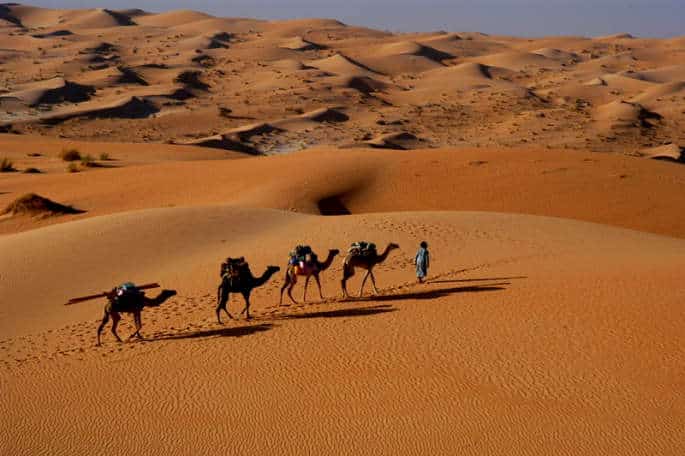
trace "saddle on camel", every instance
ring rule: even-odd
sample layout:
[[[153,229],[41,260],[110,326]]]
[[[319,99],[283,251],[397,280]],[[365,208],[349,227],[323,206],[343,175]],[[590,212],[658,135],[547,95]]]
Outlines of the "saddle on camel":
[[[247,272],[249,273],[249,264],[246,262],[244,257],[232,258],[228,257],[221,265],[220,277],[222,278],[226,277],[230,279],[231,278],[238,278],[242,273]]]
[[[318,258],[316,254],[312,250],[310,246],[306,245],[297,245],[294,250],[289,253],[289,264],[295,268],[295,272],[299,275],[307,275],[312,272],[316,266]]]
[[[351,244],[350,248],[348,249],[348,253],[355,256],[369,256],[377,254],[377,249],[375,244],[364,241],[359,241]]]

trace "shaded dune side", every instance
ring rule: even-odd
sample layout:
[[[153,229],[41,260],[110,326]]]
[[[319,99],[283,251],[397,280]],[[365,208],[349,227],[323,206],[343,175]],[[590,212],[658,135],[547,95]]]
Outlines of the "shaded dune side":
[[[320,148],[286,155],[236,161],[167,163],[124,169],[104,169],[94,173],[83,173],[77,183],[70,175],[44,175],[39,182],[23,175],[14,178],[13,190],[20,194],[30,192],[44,193],[43,188],[50,189],[49,196],[59,201],[70,201],[94,215],[173,204],[215,204],[230,203],[244,206],[283,209],[319,214],[321,201],[336,195],[347,211],[354,214],[406,210],[479,210],[499,212],[517,212],[577,219],[676,236],[685,236],[685,218],[672,216],[681,212],[680,168],[649,160],[586,153],[528,149],[507,150],[469,149],[429,149],[408,153],[368,149],[328,149]],[[233,133],[248,141],[252,134],[268,127],[259,124]],[[121,185],[138,196],[133,200],[123,200],[119,197]],[[171,174],[178,181],[203,183],[199,185],[179,186],[169,180]],[[8,204],[13,195],[0,195],[0,203]],[[240,140],[218,136],[211,141]],[[82,188],[89,188],[87,198]]]

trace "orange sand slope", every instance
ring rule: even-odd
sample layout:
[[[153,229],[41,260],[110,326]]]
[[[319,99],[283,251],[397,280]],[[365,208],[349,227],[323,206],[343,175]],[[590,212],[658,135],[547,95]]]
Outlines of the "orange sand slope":
[[[23,142],[19,148],[13,135],[0,139],[0,151],[18,151],[17,166],[63,167],[40,175],[13,173],[5,175],[0,183],[0,209],[24,193],[35,193],[86,211],[83,215],[36,220],[0,220],[0,234],[29,229],[51,223],[139,209],[204,204],[231,204],[246,207],[285,209],[316,214],[351,214],[409,210],[470,210],[523,213],[571,218],[685,238],[685,218],[680,217],[685,168],[667,163],[613,155],[536,149],[447,149],[406,152],[359,149],[318,149],[276,157],[264,157],[242,160],[177,162],[186,158],[200,159],[211,157],[206,151],[191,153],[195,149],[163,145],[138,145],[134,148],[121,144],[108,145],[114,168],[94,169],[68,175],[56,155],[60,148],[56,143],[50,149],[40,143]],[[43,157],[27,159],[24,154],[32,150],[47,151]],[[81,144],[83,151],[99,151],[104,144]]]
[[[48,449],[56,455],[140,450],[157,455],[191,447],[203,454],[228,446],[235,452],[452,453],[457,447],[465,454],[527,454],[601,454],[614,450],[634,454],[681,454],[685,446],[681,430],[684,406],[679,380],[684,352],[679,341],[685,319],[681,304],[685,241],[564,219],[474,212],[387,213],[332,217],[293,214],[270,210],[213,206],[148,210],[80,220],[0,238],[3,305],[0,378],[3,386],[1,447],[6,454],[34,454]],[[219,260],[228,255],[246,254],[256,275],[269,263],[283,266],[288,246],[307,240],[320,252],[359,238],[402,245],[375,271],[382,297],[344,302],[330,298],[338,293],[339,261],[322,275],[326,301],[277,308],[281,274],[253,294],[254,321],[216,325],[213,311]],[[63,298],[104,288],[128,278],[177,287],[180,296],[143,314],[145,342],[118,344],[105,332],[103,348],[92,346],[102,303],[94,302],[62,307]],[[426,237],[434,254],[430,285],[412,286],[414,247]],[[130,318],[125,318],[119,334],[131,333]],[[242,303],[234,299],[229,307],[235,315]],[[359,287],[360,276],[350,286]]]

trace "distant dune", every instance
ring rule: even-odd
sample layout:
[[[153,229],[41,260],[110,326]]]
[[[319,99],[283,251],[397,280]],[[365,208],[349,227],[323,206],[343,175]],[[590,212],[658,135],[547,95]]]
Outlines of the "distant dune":
[[[335,106],[344,108],[350,122],[343,131],[330,125],[292,130],[288,137],[263,135],[255,145],[211,140],[215,147],[258,154],[280,153],[293,149],[292,144],[350,145],[406,132],[426,140],[423,146],[515,146],[541,144],[575,149],[637,154],[639,150],[669,142],[684,143],[681,84],[685,79],[681,56],[682,44],[678,39],[639,39],[625,33],[602,37],[546,37],[526,39],[473,32],[391,33],[342,23],[334,19],[259,20],[246,18],[217,18],[202,12],[183,10],[150,13],[140,10],[85,9],[61,10],[11,4],[2,7],[2,49],[0,53],[0,129],[8,131],[94,140],[206,144],[204,140],[256,122],[269,123],[297,114]],[[646,132],[625,128],[602,114],[606,106],[623,101],[639,104],[664,118]],[[106,110],[111,128],[100,129],[100,116],[70,114],[94,111],[92,106],[109,106],[130,95],[145,99],[155,107],[131,125],[130,109]],[[410,119],[411,128],[379,124],[386,117]],[[164,86],[155,93],[132,93],[137,85]],[[194,75],[190,85],[168,91],[184,75]],[[232,116],[226,117],[209,106],[230,108]],[[57,126],[44,120],[70,118]],[[75,83],[96,89],[78,88]]]

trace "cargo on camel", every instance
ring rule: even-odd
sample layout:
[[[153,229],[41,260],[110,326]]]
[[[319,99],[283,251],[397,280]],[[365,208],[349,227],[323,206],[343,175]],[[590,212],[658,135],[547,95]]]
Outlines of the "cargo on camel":
[[[311,264],[316,263],[318,258],[309,245],[297,245],[289,254],[289,264],[294,265],[301,265],[302,267],[306,264]]]
[[[223,277],[227,275],[230,277],[236,277],[240,275],[241,271],[247,270],[249,273],[249,266],[244,257],[232,258],[228,257],[225,262],[222,263],[221,266],[220,276]]]
[[[349,247],[348,253],[361,256],[375,255],[377,252],[375,243],[371,243],[366,241],[359,241],[351,244],[350,249]]]

